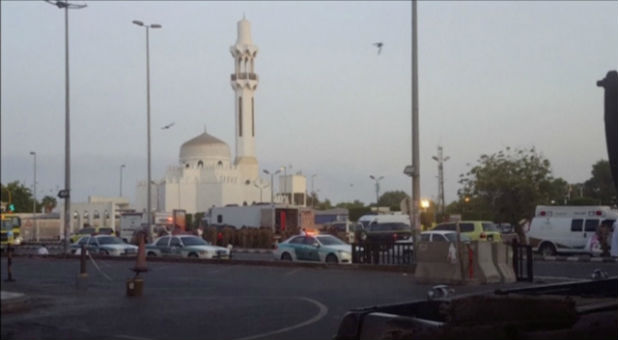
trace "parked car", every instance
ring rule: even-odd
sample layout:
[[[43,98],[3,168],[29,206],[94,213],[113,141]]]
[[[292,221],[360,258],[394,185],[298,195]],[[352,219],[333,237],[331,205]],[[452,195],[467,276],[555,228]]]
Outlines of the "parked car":
[[[350,245],[331,235],[321,234],[323,235],[300,235],[294,236],[278,244],[276,249],[273,253],[274,258],[278,260],[288,261],[311,262],[321,262],[333,264],[338,263],[351,263],[351,254],[352,250]]]
[[[493,222],[487,221],[462,221],[459,222],[461,234],[466,236],[473,241],[502,241],[501,234],[497,226]],[[456,231],[456,222],[453,222],[438,224],[432,231]]]
[[[97,227],[87,226],[73,233],[70,237],[70,242],[73,243],[85,236],[98,235],[98,234],[109,235],[115,236],[114,230],[112,228],[108,227]]]
[[[456,231],[438,230],[433,230],[431,231],[425,231],[420,234],[420,241],[431,242],[457,242],[457,235]],[[468,242],[470,241],[469,237],[462,233],[460,236],[460,240],[463,242]]]
[[[138,247],[127,243],[117,237],[109,235],[96,235],[94,236],[84,236],[70,246],[69,250],[71,254],[77,254],[81,252],[81,245],[84,244],[87,251],[93,254],[98,254],[116,256],[135,256],[137,253]]]
[[[213,245],[199,237],[192,235],[169,235],[155,239],[154,242],[146,246],[146,255],[152,257],[159,257],[163,256],[192,258],[213,259],[231,259],[230,249]]]

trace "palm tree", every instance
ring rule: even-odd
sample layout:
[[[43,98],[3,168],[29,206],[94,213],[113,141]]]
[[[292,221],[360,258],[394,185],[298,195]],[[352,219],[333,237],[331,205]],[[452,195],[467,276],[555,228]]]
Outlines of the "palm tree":
[[[50,212],[55,208],[57,204],[57,200],[54,197],[50,196],[46,196],[42,199],[41,203],[45,210],[45,213],[49,213]]]

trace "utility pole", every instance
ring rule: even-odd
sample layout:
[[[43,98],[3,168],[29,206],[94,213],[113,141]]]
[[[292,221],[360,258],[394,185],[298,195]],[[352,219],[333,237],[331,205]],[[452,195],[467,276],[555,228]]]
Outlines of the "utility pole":
[[[419,146],[419,111],[418,88],[418,70],[417,17],[417,0],[413,0],[412,3],[412,176],[412,204],[410,217],[411,223],[413,242],[415,248],[418,244],[419,234],[419,223],[420,185],[420,169]],[[417,251],[412,251],[412,263],[416,267],[417,255]]]
[[[450,158],[449,156],[443,157],[443,147],[438,145],[438,156],[432,156],[432,159],[438,162],[438,181],[439,179],[438,188],[438,211],[443,216],[445,208],[444,187],[444,175],[443,166],[444,162],[448,161]]]
[[[65,0],[66,1],[55,0],[57,1],[47,0],[47,2],[65,11],[65,187],[62,192],[62,197],[64,200],[64,228],[63,232],[64,238],[63,242],[64,248],[64,253],[68,253],[68,246],[69,242],[68,235],[68,231],[70,227],[71,220],[70,207],[70,194],[71,190],[70,173],[70,116],[69,83],[69,30],[68,17],[69,9],[81,9],[86,7],[86,4],[80,5],[72,4]]]

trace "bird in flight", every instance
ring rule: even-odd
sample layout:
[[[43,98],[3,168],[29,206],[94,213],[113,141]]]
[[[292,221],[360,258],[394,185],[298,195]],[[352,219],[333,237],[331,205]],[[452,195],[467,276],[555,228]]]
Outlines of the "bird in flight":
[[[176,122],[172,122],[172,123],[166,125],[161,128],[162,129],[168,129],[172,127],[175,123]]]
[[[378,49],[378,56],[381,52],[381,50],[383,46],[383,42],[377,42],[372,45],[376,46]]]

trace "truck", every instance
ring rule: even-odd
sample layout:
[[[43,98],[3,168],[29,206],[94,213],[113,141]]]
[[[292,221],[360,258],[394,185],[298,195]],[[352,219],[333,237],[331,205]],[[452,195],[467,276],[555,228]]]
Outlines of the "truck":
[[[151,234],[149,238],[151,240],[165,233],[171,233],[177,231],[184,232],[186,229],[186,211],[181,209],[176,209],[171,212],[154,212],[154,221],[152,227]],[[121,213],[120,220],[120,228],[119,237],[130,244],[135,242],[134,237],[137,231],[147,229],[147,223],[144,213],[135,212]]]

